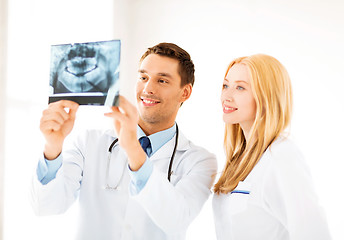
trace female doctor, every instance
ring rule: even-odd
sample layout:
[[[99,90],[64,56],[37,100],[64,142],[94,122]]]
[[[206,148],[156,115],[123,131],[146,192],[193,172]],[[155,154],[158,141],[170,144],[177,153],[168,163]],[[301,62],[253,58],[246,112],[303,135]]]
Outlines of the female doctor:
[[[291,83],[286,69],[273,57],[261,54],[238,58],[230,63],[224,78],[221,99],[223,111],[223,119],[226,125],[224,143],[226,158],[226,163],[221,175],[214,188],[213,206],[217,238],[221,240],[225,239],[246,240],[252,239],[259,240],[309,240],[325,240],[330,239],[327,224],[322,211],[318,204],[316,195],[312,186],[311,177],[302,155],[292,141],[285,136],[284,131],[291,121],[292,105],[292,94]]]

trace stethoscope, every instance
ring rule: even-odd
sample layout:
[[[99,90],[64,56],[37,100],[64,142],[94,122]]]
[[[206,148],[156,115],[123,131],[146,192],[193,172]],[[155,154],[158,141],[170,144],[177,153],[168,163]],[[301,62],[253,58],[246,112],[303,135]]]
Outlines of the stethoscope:
[[[106,184],[105,189],[110,190],[118,190],[120,189],[119,184],[120,184],[123,177],[124,167],[125,169],[125,163],[122,172],[122,174],[116,186],[110,186],[109,181],[109,173],[111,158],[112,151],[115,145],[118,141],[118,138],[116,138],[110,145],[108,151],[108,158],[106,176]],[[174,148],[170,159],[169,165],[167,178],[170,183],[171,174],[173,173],[172,168],[173,163],[177,147],[178,143],[179,131],[177,123],[176,126],[176,135]]]

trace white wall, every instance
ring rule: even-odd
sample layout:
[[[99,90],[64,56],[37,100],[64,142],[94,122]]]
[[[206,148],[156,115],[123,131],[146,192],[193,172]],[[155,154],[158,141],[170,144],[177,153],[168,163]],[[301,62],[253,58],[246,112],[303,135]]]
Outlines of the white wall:
[[[48,217],[35,217],[29,201],[29,187],[37,162],[37,156],[41,153],[43,145],[43,138],[39,130],[39,122],[42,110],[47,106],[48,97],[48,85],[50,61],[50,44],[91,41],[114,39],[114,4],[112,0],[76,0],[72,1],[64,0],[55,1],[33,0],[10,0],[9,5],[9,27],[7,100],[5,156],[6,160],[5,177],[5,203],[4,240],[31,239],[41,240],[46,239],[73,239],[77,220],[75,216],[78,210],[76,205],[64,215]],[[76,130],[86,127],[96,125],[98,120],[103,118],[101,113],[102,109],[94,108],[82,108],[78,120]]]
[[[343,92],[344,82],[344,50],[343,46],[344,38],[344,5],[342,1],[318,1],[302,0],[280,1],[270,0],[257,1],[251,0],[235,1],[215,0],[163,1],[147,0],[143,1],[131,1],[132,27],[132,45],[137,59],[145,48],[162,41],[174,42],[189,51],[195,63],[196,69],[196,80],[193,94],[189,102],[182,107],[178,117],[179,124],[183,130],[195,143],[205,146],[218,155],[220,168],[224,161],[222,148],[223,130],[219,97],[226,66],[233,58],[256,53],[265,53],[274,56],[284,64],[292,78],[295,108],[292,126],[292,135],[304,154],[311,169],[320,200],[326,211],[332,234],[334,239],[344,239],[344,232],[339,218],[344,212],[344,196],[341,185],[344,181],[342,172],[344,158],[342,153],[344,128],[344,96]],[[215,239],[209,200],[200,215],[189,229],[188,239]]]
[[[49,68],[49,45],[55,43],[101,40],[119,38],[123,40],[123,50],[121,67],[122,93],[133,100],[133,90],[139,58],[147,48],[161,42],[174,42],[187,50],[193,58],[196,68],[196,80],[192,97],[180,110],[178,122],[183,132],[197,144],[205,146],[218,156],[220,169],[224,162],[222,146],[223,127],[219,97],[226,66],[233,58],[256,53],[270,54],[280,60],[288,70],[292,79],[295,101],[292,135],[302,150],[310,166],[320,200],[326,211],[333,239],[344,239],[342,224],[338,217],[344,215],[344,196],[340,183],[344,182],[342,171],[344,158],[340,150],[343,144],[344,123],[343,67],[344,43],[344,4],[335,0],[323,1],[297,0],[283,1],[264,0],[260,1],[248,0],[235,1],[223,0],[143,0],[119,0],[81,1],[10,0],[10,21],[8,103],[6,142],[5,239],[19,239],[23,236],[35,236],[35,240],[45,238],[45,233],[38,233],[39,229],[51,230],[54,224],[67,229],[54,235],[58,239],[68,239],[74,231],[76,207],[63,216],[40,218],[34,217],[27,199],[27,186],[36,163],[36,154],[41,152],[42,139],[38,127],[41,111],[46,105],[46,85]],[[191,225],[186,239],[215,239],[210,199],[198,217]],[[80,111],[76,128],[99,127],[100,123],[106,123],[101,113],[105,109],[84,107]],[[81,12],[77,6],[82,2],[85,7]]]
[[[5,150],[4,146],[5,138],[4,134],[5,130],[5,124],[6,102],[5,104],[6,96],[5,98],[6,92],[6,74],[7,70],[6,57],[7,35],[7,1],[4,0],[0,2],[0,114],[1,112],[0,119],[0,240],[3,236],[3,201],[4,175],[3,177],[4,171],[4,162],[5,156],[4,152]]]

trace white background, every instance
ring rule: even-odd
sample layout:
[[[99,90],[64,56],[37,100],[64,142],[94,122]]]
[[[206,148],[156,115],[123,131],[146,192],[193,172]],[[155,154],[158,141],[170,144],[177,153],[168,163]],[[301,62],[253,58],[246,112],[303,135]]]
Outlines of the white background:
[[[38,128],[41,112],[47,104],[49,69],[49,53],[51,44],[115,39],[122,39],[123,51],[121,57],[121,93],[133,101],[138,61],[147,48],[161,42],[174,42],[189,52],[196,66],[196,79],[191,99],[181,107],[177,121],[183,132],[195,143],[205,147],[217,155],[220,169],[224,165],[222,112],[219,99],[223,79],[227,65],[233,58],[256,53],[264,53],[276,57],[287,69],[292,79],[295,106],[291,130],[291,135],[303,152],[311,170],[320,202],[325,210],[333,239],[344,239],[343,223],[340,219],[344,213],[343,175],[344,119],[344,16],[344,3],[339,0],[316,1],[306,0],[275,1],[263,0],[191,0],[187,1],[147,0],[118,0],[76,1],[10,0],[9,7],[8,68],[5,159],[5,212],[4,239],[47,239],[72,239],[76,224],[77,204],[63,216],[41,217],[34,216],[29,201],[29,184],[44,142]],[[191,225],[187,234],[187,239],[215,239],[212,210],[210,198],[200,214]],[[102,107],[82,107],[79,111],[74,133],[89,127],[111,127],[110,122],[102,116],[107,109]]]

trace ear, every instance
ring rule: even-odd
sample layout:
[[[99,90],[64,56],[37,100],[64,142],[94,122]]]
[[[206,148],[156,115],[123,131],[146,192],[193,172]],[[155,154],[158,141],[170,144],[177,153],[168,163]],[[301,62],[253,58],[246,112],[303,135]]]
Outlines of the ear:
[[[191,95],[192,91],[192,85],[190,84],[185,84],[187,85],[183,86],[183,90],[182,90],[183,92],[181,98],[181,102],[185,102]]]

